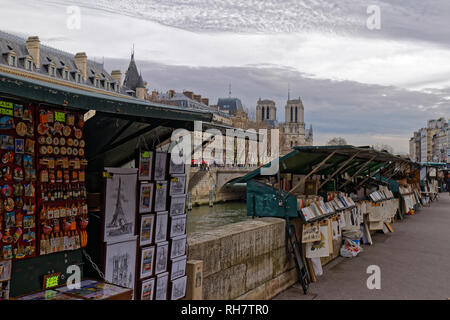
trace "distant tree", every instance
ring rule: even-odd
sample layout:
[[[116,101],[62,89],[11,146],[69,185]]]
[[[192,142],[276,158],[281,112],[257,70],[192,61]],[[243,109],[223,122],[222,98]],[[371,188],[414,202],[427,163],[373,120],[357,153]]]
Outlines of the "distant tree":
[[[347,145],[347,141],[344,138],[340,137],[335,137],[331,139],[327,142],[327,145],[331,146],[336,145]]]
[[[392,146],[385,144],[377,144],[373,146],[374,149],[380,151],[386,151],[392,154],[394,154],[394,150]]]

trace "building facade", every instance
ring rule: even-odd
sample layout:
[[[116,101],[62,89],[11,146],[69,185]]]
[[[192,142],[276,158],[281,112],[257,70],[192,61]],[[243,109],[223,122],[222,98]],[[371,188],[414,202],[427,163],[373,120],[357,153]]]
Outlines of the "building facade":
[[[433,162],[450,163],[450,135],[449,122],[443,118],[435,119],[427,121],[427,127],[422,128],[415,132],[413,134],[409,141],[409,155],[411,160],[419,162]]]

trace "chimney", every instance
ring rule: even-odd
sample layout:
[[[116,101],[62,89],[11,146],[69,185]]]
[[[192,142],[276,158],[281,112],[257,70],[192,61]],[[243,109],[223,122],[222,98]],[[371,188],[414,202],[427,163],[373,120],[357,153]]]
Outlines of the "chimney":
[[[81,74],[85,81],[87,78],[87,57],[86,53],[82,52],[83,53],[77,53],[75,56],[75,63],[77,67],[81,72]]]
[[[137,88],[136,89],[136,98],[143,100],[145,100],[147,96],[147,92],[145,88],[139,87]]]
[[[174,94],[175,94],[175,90],[171,90],[173,89],[169,90],[169,97],[172,98],[173,98]]]
[[[193,95],[193,99],[201,103],[201,95]]]
[[[26,47],[30,56],[33,58],[34,63],[36,66],[36,68],[40,68],[40,42],[39,37],[36,36],[32,36],[27,39],[26,43]]]
[[[111,76],[115,81],[117,86],[118,84],[119,88],[121,86],[122,78],[122,74],[120,70],[114,70],[111,72]]]
[[[154,90],[153,92],[152,90],[152,94],[151,97],[152,95],[152,100],[156,100],[158,96],[158,92]]]
[[[191,99],[193,99],[193,92],[189,91],[183,91],[183,94],[187,97]]]
[[[202,98],[201,101],[202,102],[206,105],[208,106],[209,104],[209,99],[207,98]]]

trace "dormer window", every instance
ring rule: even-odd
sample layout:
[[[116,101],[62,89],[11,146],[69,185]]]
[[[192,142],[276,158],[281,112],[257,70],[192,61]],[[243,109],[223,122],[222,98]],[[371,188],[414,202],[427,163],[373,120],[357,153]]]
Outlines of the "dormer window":
[[[27,60],[26,58],[25,63],[24,65],[26,70],[30,70],[31,72],[33,64],[32,60],[28,59]]]
[[[99,79],[96,78],[94,81],[95,88],[96,86],[98,89],[99,85]]]
[[[111,90],[111,85],[109,81],[106,81],[105,89],[107,90]]]
[[[17,67],[17,58],[15,54],[9,54],[8,58],[8,62],[9,66],[16,67]]]
[[[76,73],[75,78],[75,79],[77,83],[81,83],[81,74],[80,73]]]
[[[56,67],[51,65],[49,67],[49,74],[51,77],[55,77],[56,75]]]

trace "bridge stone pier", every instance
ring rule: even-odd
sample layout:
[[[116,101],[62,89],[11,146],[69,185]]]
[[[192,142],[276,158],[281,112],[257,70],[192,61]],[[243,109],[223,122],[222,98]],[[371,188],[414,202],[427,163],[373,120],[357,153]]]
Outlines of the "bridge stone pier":
[[[213,202],[215,203],[236,200],[245,199],[246,196],[245,189],[241,188],[231,188],[224,185],[228,182],[238,177],[240,177],[256,169],[256,167],[215,167],[204,170],[200,170],[199,168],[194,167],[190,169],[189,175],[188,192],[192,192],[192,205],[198,205],[209,204],[210,190],[213,190]]]

